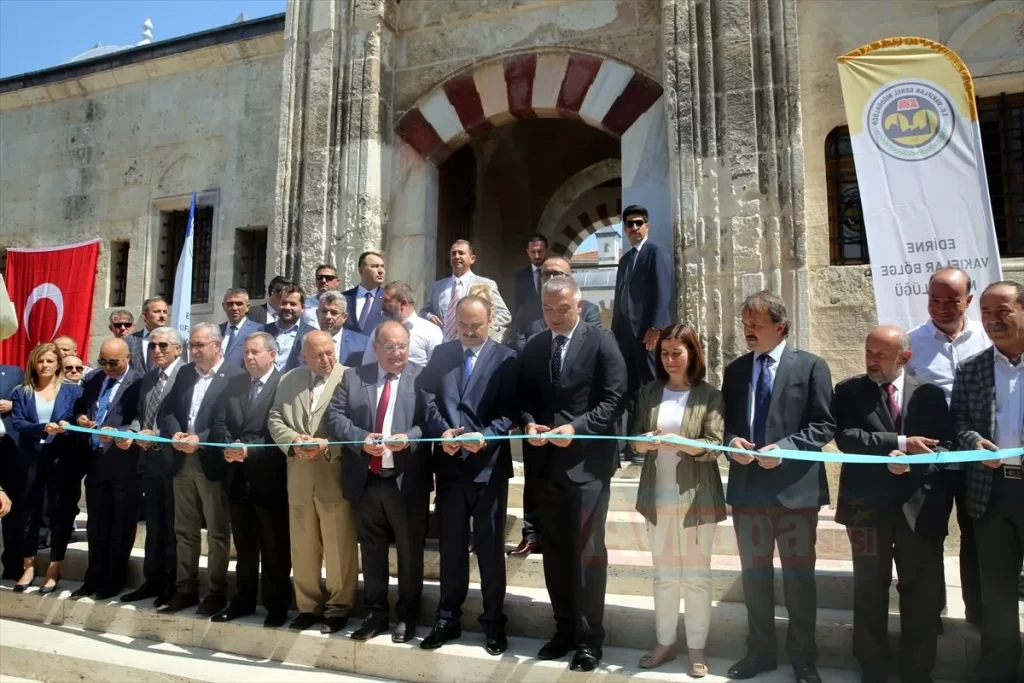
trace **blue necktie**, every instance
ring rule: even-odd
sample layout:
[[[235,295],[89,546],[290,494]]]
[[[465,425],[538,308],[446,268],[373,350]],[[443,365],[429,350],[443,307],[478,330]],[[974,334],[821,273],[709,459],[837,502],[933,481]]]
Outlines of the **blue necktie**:
[[[473,349],[466,349],[464,353],[464,387],[468,386],[468,384],[473,368],[473,361],[474,353]]]
[[[373,295],[370,291],[365,294],[365,302],[358,319],[358,324],[361,331],[365,331],[366,326],[373,303]]]
[[[98,427],[101,426],[108,411],[111,394],[111,389],[117,384],[109,378],[104,380],[104,384],[98,399],[94,421],[96,422]],[[90,436],[90,441],[93,448],[98,450],[100,447],[99,436],[94,434]]]
[[[225,353],[231,349],[232,343],[234,338],[237,331],[233,325],[228,325],[228,335],[225,346]]]
[[[769,368],[773,362],[771,356],[763,354],[757,358],[760,365],[755,393],[754,408],[754,416],[752,428],[752,440],[758,448],[769,445],[766,440],[766,428],[770,401],[772,390],[772,380]]]
[[[251,389],[249,395],[248,404],[251,405],[256,401],[259,395],[262,382],[258,379],[254,379],[256,380],[252,380],[252,384]]]

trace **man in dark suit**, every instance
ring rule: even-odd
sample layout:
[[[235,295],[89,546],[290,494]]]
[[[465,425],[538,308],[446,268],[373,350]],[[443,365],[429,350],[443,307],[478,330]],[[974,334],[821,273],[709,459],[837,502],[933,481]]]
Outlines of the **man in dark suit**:
[[[967,509],[974,522],[980,572],[982,597],[980,682],[985,683],[1010,683],[1017,681],[1022,651],[1019,626],[1017,586],[1024,550],[1024,479],[1021,467],[1021,456],[1017,455],[972,463],[967,466]],[[989,285],[981,295],[980,303],[982,323],[994,346],[961,363],[954,380],[951,402],[951,411],[957,432],[957,447],[961,450],[1020,449],[1024,441],[1024,286],[1016,282],[1001,281]]]
[[[198,446],[199,442],[209,442],[215,410],[232,378],[246,374],[242,368],[226,364],[221,354],[220,327],[209,323],[198,323],[191,328],[189,347],[193,361],[181,369],[159,419],[161,435],[174,439],[174,521],[177,566],[175,592],[163,609],[170,614],[198,604],[197,616],[211,616],[225,608],[229,556],[229,505],[223,482],[226,466],[222,449]],[[202,523],[205,518],[208,542],[209,592],[200,605],[198,593],[198,577]]]
[[[263,326],[254,322],[247,317],[250,307],[248,294],[245,289],[233,288],[225,292],[222,304],[227,320],[220,324],[222,356],[227,364],[243,367],[243,357],[244,341],[253,333],[262,331]]]
[[[16,388],[24,383],[24,374],[21,368],[9,365],[0,365],[0,488],[16,490],[16,484],[10,480],[14,477],[14,466],[17,456],[17,433],[13,427],[12,413],[13,407],[13,395]],[[23,568],[23,559],[20,555],[20,548],[9,540],[4,542],[3,579],[20,580]],[[14,525],[10,522],[2,528],[9,539],[14,537]]]
[[[133,331],[134,325],[134,317],[131,312],[125,309],[116,309],[109,315],[108,322],[109,320],[108,328],[114,338],[126,338],[130,336]],[[131,352],[131,343],[128,350]]]
[[[935,662],[940,608],[944,583],[943,540],[947,533],[948,507],[940,468],[928,465],[904,465],[894,461],[886,468],[880,465],[843,463],[841,471],[836,521],[846,526],[852,549],[854,574],[854,654],[862,665],[862,683],[885,683],[888,679],[888,609],[893,560],[899,575],[901,637],[899,651],[900,678],[908,683],[930,681]],[[870,331],[865,343],[866,374],[848,379],[836,385],[832,408],[836,423],[835,443],[844,452],[872,455],[889,460],[891,454],[923,454],[946,449],[952,443],[953,431],[943,390],[903,372],[911,354],[909,336],[897,327],[883,326]]]
[[[136,445],[141,452],[141,464],[144,511],[146,522],[145,557],[143,570],[144,582],[139,588],[122,596],[121,602],[131,602],[155,597],[154,607],[165,604],[173,592],[175,583],[175,558],[173,470],[174,450],[170,445],[143,440],[119,439],[114,442],[124,451]],[[139,398],[135,418],[129,430],[152,436],[157,435],[159,412],[171,392],[181,366],[182,339],[177,329],[162,327],[151,331],[148,343],[148,352],[155,367],[140,380]]]
[[[377,362],[346,370],[323,418],[331,440],[362,442],[362,446],[344,445],[342,453],[344,467],[343,488],[344,497],[356,504],[364,586],[364,604],[367,614],[362,625],[350,636],[363,642],[388,629],[389,536],[393,534],[399,557],[399,599],[396,608],[398,622],[391,635],[394,642],[404,643],[414,638],[423,585],[423,555],[431,482],[428,449],[410,442],[422,438],[423,403],[414,384],[422,369],[408,362],[409,332],[399,323],[390,320],[377,327],[371,346]]]
[[[166,302],[161,296],[147,298],[143,303],[142,316],[143,327],[129,335],[126,339],[132,356],[133,370],[142,375],[154,367],[153,361],[148,354],[148,339],[153,330],[164,326],[168,323],[169,310]]]
[[[743,331],[749,352],[727,365],[722,385],[726,409],[725,440],[730,447],[762,452],[757,456],[732,453],[726,502],[732,506],[742,571],[743,591],[748,614],[748,653],[727,672],[734,679],[747,679],[777,667],[773,567],[774,547],[778,544],[786,590],[785,596],[789,617],[787,649],[798,683],[821,683],[816,668],[815,624],[817,615],[814,546],[820,505],[828,505],[829,495],[824,466],[818,462],[792,460],[783,462],[769,452],[778,449],[818,451],[832,439],[835,423],[831,415],[833,389],[829,368],[823,359],[787,345],[789,322],[785,305],[778,296],[765,290],[747,297],[742,306]],[[780,538],[801,540],[797,542],[778,542]]]
[[[303,338],[306,333],[315,329],[302,320],[303,310],[304,290],[296,285],[290,285],[284,288],[279,306],[277,321],[266,325],[264,330],[274,338],[278,348],[278,353],[275,363],[279,372],[284,373],[299,366],[303,363],[301,352]]]
[[[123,589],[135,536],[141,500],[141,489],[138,471],[138,448],[116,449],[111,439],[94,435],[81,435],[80,453],[85,454],[86,490],[89,512],[87,524],[88,566],[83,585],[71,594],[73,598],[95,595],[102,600],[115,596]],[[83,387],[81,396],[74,407],[78,426],[105,429],[120,429],[132,423],[136,416],[141,375],[130,368],[130,353],[126,341],[111,338],[101,345],[98,362],[102,371],[93,374]]]
[[[526,252],[531,263],[515,274],[514,289],[513,311],[518,312],[521,307],[529,303],[540,301],[540,291],[542,284],[542,266],[547,258],[548,250],[548,240],[543,234],[533,234],[527,240]]]
[[[294,283],[280,275],[276,275],[270,282],[267,287],[267,302],[255,308],[250,308],[248,315],[249,319],[258,324],[264,326],[277,320],[281,298],[284,288]]]
[[[492,310],[488,301],[473,295],[461,298],[456,311],[459,339],[439,346],[419,378],[426,405],[425,437],[448,439],[434,446],[433,459],[437,481],[436,506],[440,536],[441,572],[441,594],[435,626],[421,644],[421,649],[434,649],[461,635],[461,608],[469,589],[468,524],[473,521],[475,548],[480,569],[483,610],[479,620],[486,633],[485,648],[490,655],[501,655],[507,648],[503,611],[506,583],[504,555],[504,532],[509,478],[512,474],[511,453],[508,440],[488,441],[491,437],[508,435],[516,419],[516,353],[488,338]]]
[[[578,286],[568,277],[554,277],[542,287],[542,302],[547,330],[532,338],[519,361],[519,400],[524,433],[531,437],[523,447],[526,466],[536,471],[536,502],[544,545],[544,574],[556,624],[556,634],[537,654],[542,659],[558,659],[575,649],[571,670],[594,671],[602,656],[604,603],[607,578],[607,554],[604,535],[610,495],[610,480],[619,463],[614,440],[574,441],[572,435],[611,435],[622,412],[627,383],[625,362],[611,334],[579,321],[582,299]]]
[[[223,451],[227,463],[224,484],[229,499],[231,530],[237,554],[236,573],[237,581],[236,594],[226,610],[213,616],[213,622],[226,622],[255,612],[259,584],[262,579],[262,603],[268,614],[263,624],[269,628],[284,625],[291,600],[289,528],[286,461],[276,447],[247,448],[246,444],[273,444],[266,422],[281,375],[275,367],[276,345],[272,337],[264,332],[256,332],[245,339],[243,352],[246,374],[232,377],[216,405],[210,437],[213,442],[239,444]]]
[[[348,316],[344,324],[345,328],[366,336],[370,335],[377,326],[387,318],[383,306],[383,287],[385,280],[385,264],[382,255],[372,250],[360,254],[357,264],[360,281],[357,286],[342,292],[346,300]],[[344,363],[345,359],[339,357],[338,361]]]
[[[662,247],[648,238],[649,226],[647,208],[634,205],[626,207],[622,215],[623,231],[633,247],[619,260],[616,277],[611,329],[627,363],[629,384],[628,401],[633,402],[637,389],[654,379],[654,354],[660,329],[666,326],[672,318],[672,295],[674,284],[672,255]],[[632,412],[630,408],[628,433],[632,433]]]

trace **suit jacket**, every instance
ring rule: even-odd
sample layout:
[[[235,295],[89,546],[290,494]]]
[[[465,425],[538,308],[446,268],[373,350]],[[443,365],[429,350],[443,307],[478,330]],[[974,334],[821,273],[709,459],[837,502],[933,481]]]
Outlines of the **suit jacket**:
[[[18,445],[19,461],[24,464],[30,463],[35,457],[35,445],[44,440],[51,444],[64,444],[73,443],[74,439],[71,434],[49,435],[45,432],[45,423],[40,422],[35,402],[35,393],[26,387],[21,387],[14,391],[12,397],[11,425],[18,436]],[[58,390],[51,416],[50,422],[57,423],[61,421],[73,422],[75,404],[82,392],[82,388],[77,385],[62,383]]]
[[[533,423],[553,427],[571,424],[579,435],[614,434],[617,421],[624,410],[624,398],[627,388],[627,372],[624,359],[612,335],[605,330],[593,327],[581,321],[572,336],[566,351],[559,386],[554,386],[551,379],[552,333],[549,329],[536,335],[528,342],[520,358],[518,392],[521,424]],[[578,440],[563,448],[550,445],[535,447],[524,441],[523,449],[527,467],[544,477],[576,484],[610,479],[618,465],[616,441],[610,440]]]
[[[159,444],[154,448],[141,449],[140,468],[146,476],[163,476],[171,473],[176,451],[168,444]],[[143,376],[139,381],[138,403],[135,418],[129,428],[135,432],[147,428],[144,422],[149,398],[156,388],[161,370],[158,366]],[[171,394],[177,377],[184,364],[180,359],[174,365],[162,390],[159,406],[152,425],[147,427],[160,433],[161,413],[167,404],[167,399]],[[167,437],[174,435],[162,434]]]
[[[538,298],[517,309],[517,313],[505,337],[504,343],[511,347],[520,355],[525,348],[527,341],[535,335],[547,329],[543,317],[541,300]],[[580,315],[582,321],[596,328],[603,328],[599,306],[583,299]]]
[[[243,367],[243,356],[245,340],[249,335],[263,330],[263,325],[257,323],[248,318],[245,318],[231,342],[223,352],[225,362],[239,367]],[[228,322],[220,323],[220,329],[222,337],[226,339]]]
[[[620,259],[616,276],[612,328],[615,338],[630,337],[640,340],[649,328],[662,328],[668,325],[672,318],[672,293],[674,286],[672,257],[664,248],[648,239],[641,250],[627,280],[627,270],[631,257],[629,251]]]
[[[138,473],[139,448],[135,445],[125,451],[116,447],[113,442],[99,442],[98,448],[93,448],[90,435],[78,434],[80,452],[87,455],[85,469],[91,478],[98,481],[133,479]],[[115,392],[110,395],[107,411],[97,428],[108,426],[117,429],[128,428],[136,418],[138,407],[141,375],[129,367]],[[96,420],[99,397],[107,380],[105,373],[95,373],[81,387],[81,393],[74,407],[74,416],[85,415],[91,420]]]
[[[301,353],[302,340],[308,332],[318,329],[300,321],[295,341],[288,356],[284,371],[287,372],[305,363]],[[264,331],[276,339],[280,336],[281,330],[276,322],[265,325]]]
[[[467,285],[462,294],[464,296],[468,295],[470,289],[477,284],[485,284],[489,286],[493,302],[492,331],[500,337],[511,322],[511,315],[503,299],[494,280],[482,277],[470,271],[466,277]],[[442,292],[451,288],[453,280],[451,276],[436,281],[431,285],[426,305],[422,308],[419,314],[423,317],[430,315],[435,315],[443,321],[444,316],[441,310],[440,300]]]
[[[180,369],[171,392],[162,407],[159,421],[161,435],[170,438],[177,432],[189,433],[188,419],[193,392],[199,378],[195,363],[189,363]],[[198,436],[201,442],[210,442],[210,432],[216,408],[232,377],[248,374],[242,369],[222,362],[205,394],[197,412],[192,432]],[[184,457],[198,457],[205,477],[210,481],[223,481],[226,464],[221,448],[201,447],[196,453],[187,455],[177,450],[173,451],[172,473],[176,473],[184,463]]]
[[[143,347],[148,342],[143,338],[144,330],[139,330],[123,338],[129,347],[130,357],[130,365],[131,369],[140,375],[144,375],[147,371],[147,365]],[[82,379],[87,380],[87,376]]]
[[[308,367],[304,366],[291,370],[281,377],[268,417],[267,425],[273,441],[286,456],[287,478],[287,496],[290,505],[310,505],[314,499],[325,504],[334,504],[344,502],[342,491],[343,466],[339,446],[330,446],[324,456],[309,461],[295,457],[290,444],[303,433],[318,438],[332,439],[324,421],[325,411],[346,369],[341,363],[336,363],[331,373],[326,379],[325,386],[318,402],[311,406],[309,393],[313,376]]]
[[[406,494],[428,491],[432,488],[428,448],[414,441],[423,437],[424,402],[416,387],[418,377],[423,369],[409,362],[404,368],[394,389],[397,393],[391,430],[393,434],[405,433],[411,442],[408,447],[393,454],[398,487]],[[375,362],[346,370],[328,406],[324,419],[331,440],[361,442],[374,431],[377,402],[376,389],[379,365]],[[344,467],[343,487],[345,498],[354,502],[359,501],[365,488],[371,457],[362,450],[361,445],[355,444],[342,447]]]
[[[879,456],[881,464],[898,447],[898,435],[929,437],[943,442],[940,450],[947,450],[953,439],[953,428],[942,389],[905,373],[899,427],[894,423],[881,387],[865,374],[842,381],[835,388],[832,409],[836,422],[835,444],[844,452]],[[939,468],[924,464],[911,466],[911,471],[904,475],[894,475],[883,465],[844,463],[841,468],[836,521],[850,527],[873,527],[894,525],[904,514],[904,506],[919,490],[922,494],[912,506],[915,531],[926,538],[943,538],[947,531],[949,510]]]
[[[269,303],[265,303],[250,309],[247,314],[248,319],[262,326],[268,324],[269,317],[268,312]]]
[[[439,438],[448,429],[463,427],[466,433],[479,431],[486,438],[510,433],[517,415],[516,391],[517,387],[517,372],[516,353],[489,338],[480,349],[468,382],[465,381],[465,356],[461,342],[454,341],[443,344],[437,348],[419,378],[419,386],[424,395],[426,420],[424,431],[426,437]],[[510,442],[506,440],[488,441],[484,448],[474,454],[464,449],[450,457],[438,444],[433,447],[434,470],[439,477],[464,479],[470,482],[485,483],[494,478],[510,478],[512,474]]]
[[[994,440],[995,434],[995,348],[990,348],[960,363],[955,375],[950,404],[950,410],[956,430],[956,446],[958,450],[976,450],[980,439]],[[988,508],[995,472],[980,462],[966,463],[967,509],[970,516],[980,520]]]
[[[832,440],[836,424],[831,414],[833,388],[829,367],[823,359],[787,344],[780,358],[770,400],[766,431],[768,444],[777,444],[781,449],[819,451]],[[829,495],[824,465],[818,462],[784,460],[780,466],[770,470],[762,468],[755,462],[745,466],[733,461],[730,466],[727,503],[733,506],[782,506],[795,509],[828,505]],[[725,445],[738,437],[752,440],[751,428],[750,399],[754,353],[750,352],[729,363],[725,371],[722,388],[726,409]]]
[[[337,358],[337,362],[349,367],[353,367],[362,364],[362,359],[366,350],[370,344],[370,337],[364,334],[343,327],[340,352],[336,354]]]
[[[24,373],[20,367],[8,365],[0,365],[0,400],[14,400],[15,389],[24,383]],[[13,424],[13,405],[12,410],[1,417],[7,434],[17,446],[18,440],[18,433]]]
[[[365,335],[370,335],[380,323],[388,319],[383,307],[383,287],[379,288],[372,300],[372,305],[365,326],[361,327],[358,320],[356,298],[358,291],[358,286],[342,292],[346,299],[348,314],[344,328]]]
[[[210,436],[211,441],[225,443],[239,441],[245,444],[274,444],[268,424],[269,413],[282,375],[274,368],[256,400],[250,405],[249,401],[252,379],[248,373],[232,377],[216,405]],[[246,459],[242,462],[226,463],[224,486],[229,495],[240,500],[247,500],[263,507],[284,506],[288,502],[286,460],[276,447],[248,448]]]
[[[525,305],[534,302],[540,302],[540,294],[537,289],[532,263],[522,269],[516,272],[514,280],[514,302],[513,310],[518,311]]]

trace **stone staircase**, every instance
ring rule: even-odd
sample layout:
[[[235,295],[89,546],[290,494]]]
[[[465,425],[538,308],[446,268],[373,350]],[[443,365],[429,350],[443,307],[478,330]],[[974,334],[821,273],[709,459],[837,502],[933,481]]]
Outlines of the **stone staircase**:
[[[387,635],[359,645],[340,634],[327,638],[317,633],[262,629],[262,615],[227,624],[213,624],[188,610],[176,615],[159,614],[146,606],[67,599],[85,575],[88,547],[79,539],[69,547],[59,594],[41,598],[35,589],[18,595],[6,584],[0,592],[0,664],[1,674],[39,680],[60,680],[61,664],[41,668],[29,645],[18,640],[31,629],[47,629],[38,644],[62,641],[71,632],[116,649],[162,653],[158,642],[192,660],[208,661],[214,651],[229,659],[244,658],[247,671],[256,660],[281,675],[295,667],[312,674],[310,668],[401,680],[446,681],[516,680],[528,681],[581,680],[587,678],[661,680],[685,676],[684,630],[680,624],[681,660],[650,673],[636,668],[639,657],[654,641],[652,574],[643,519],[634,511],[637,467],[623,468],[613,482],[608,527],[609,565],[605,620],[607,634],[604,663],[598,674],[569,673],[566,661],[541,662],[533,656],[554,629],[539,556],[507,560],[508,592],[505,604],[511,648],[503,658],[493,658],[484,653],[476,619],[482,610],[476,559],[471,559],[471,588],[464,610],[462,640],[433,653],[420,651],[416,645],[394,645]],[[819,526],[817,574],[819,663],[824,681],[859,681],[859,666],[852,656],[853,581],[849,547],[844,530],[825,509]],[[707,650],[715,659],[708,681],[719,681],[732,661],[744,654],[747,624],[731,517],[719,526],[712,565],[715,604]],[[976,681],[981,636],[965,622],[957,558],[947,553],[945,564],[948,604],[943,619],[935,677],[951,681]],[[103,661],[110,661],[116,679],[126,679],[134,665],[70,643],[53,662],[67,657],[74,680],[112,680],[103,676]],[[420,637],[430,628],[439,597],[439,557],[435,542],[428,542],[425,558],[425,584]],[[779,639],[780,670],[761,678],[762,682],[793,680],[785,659],[786,614],[780,572],[776,578],[776,623]],[[523,478],[518,476],[510,481],[507,538],[512,548],[521,534]],[[140,524],[130,564],[130,585],[141,584],[145,523]],[[153,664],[150,669],[162,672],[160,680],[228,680],[199,674],[200,669],[165,669]],[[897,650],[899,629],[898,596],[895,585],[890,588],[890,637],[894,654]],[[199,582],[206,583],[205,535]],[[391,550],[392,577],[396,576],[397,556]],[[40,557],[41,568],[45,568],[45,551]],[[232,560],[229,580],[235,580]]]

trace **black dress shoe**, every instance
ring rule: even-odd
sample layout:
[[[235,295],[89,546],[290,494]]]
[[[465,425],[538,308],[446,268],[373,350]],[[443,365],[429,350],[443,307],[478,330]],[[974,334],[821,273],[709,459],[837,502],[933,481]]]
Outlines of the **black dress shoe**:
[[[199,604],[199,596],[195,593],[181,593],[175,592],[162,608],[161,611],[165,613],[175,613],[185,609]]]
[[[171,599],[174,595],[174,591],[165,591],[156,597],[153,603],[153,608],[160,608],[169,603]]]
[[[250,609],[240,605],[230,604],[225,610],[213,615],[209,621],[216,623],[224,623],[232,621],[238,618],[254,614],[255,608]]]
[[[266,628],[278,628],[284,625],[287,620],[287,616],[286,612],[281,614],[270,614],[265,618],[263,626]]]
[[[70,597],[73,599],[77,599],[91,596],[96,592],[95,589],[90,586],[83,584],[82,586],[71,593]]]
[[[117,588],[116,590],[106,589],[96,592],[95,599],[98,600],[109,600],[117,596],[121,592],[122,588]]]
[[[455,624],[436,624],[420,644],[420,648],[426,650],[433,650],[440,647],[450,640],[461,637],[461,629],[459,625]]]
[[[361,626],[350,635],[351,639],[362,642],[366,641],[388,630],[388,624],[387,620],[375,618],[371,616],[367,616],[364,620]]]
[[[508,644],[506,634],[503,632],[492,631],[487,634],[484,648],[487,653],[493,656],[497,656],[501,655],[507,650]]]
[[[208,594],[202,601],[196,611],[196,616],[205,617],[210,617],[224,610],[227,604],[226,598],[222,595],[218,594]]]
[[[537,657],[542,660],[552,660],[559,659],[565,656],[576,648],[575,642],[567,636],[556,634],[553,638],[544,645],[539,651]]]
[[[797,683],[821,683],[821,679],[814,665],[798,665],[794,664],[793,667],[795,678]]]
[[[343,629],[347,624],[348,620],[348,616],[333,616],[331,617],[324,617],[323,620],[320,631],[323,634],[328,634],[335,633]]]
[[[145,583],[142,586],[135,590],[121,596],[120,601],[126,603],[133,602],[149,598],[155,598],[162,594],[161,589],[157,586]]]
[[[295,619],[289,624],[288,628],[293,630],[302,631],[310,628],[321,621],[322,618],[312,613],[299,613]]]
[[[764,660],[760,658],[748,655],[732,666],[728,671],[728,677],[739,680],[743,680],[752,678],[763,672],[774,671],[777,667],[777,663]]]
[[[404,643],[408,642],[414,638],[416,627],[414,623],[400,620],[393,629],[392,634],[392,642],[397,643]]]
[[[570,663],[570,670],[577,671],[590,672],[597,668],[602,656],[602,649],[599,647],[593,647],[586,645],[581,645],[577,650]]]
[[[525,557],[536,551],[539,545],[534,541],[523,540],[518,544],[516,548],[508,552],[507,555],[513,557]]]

